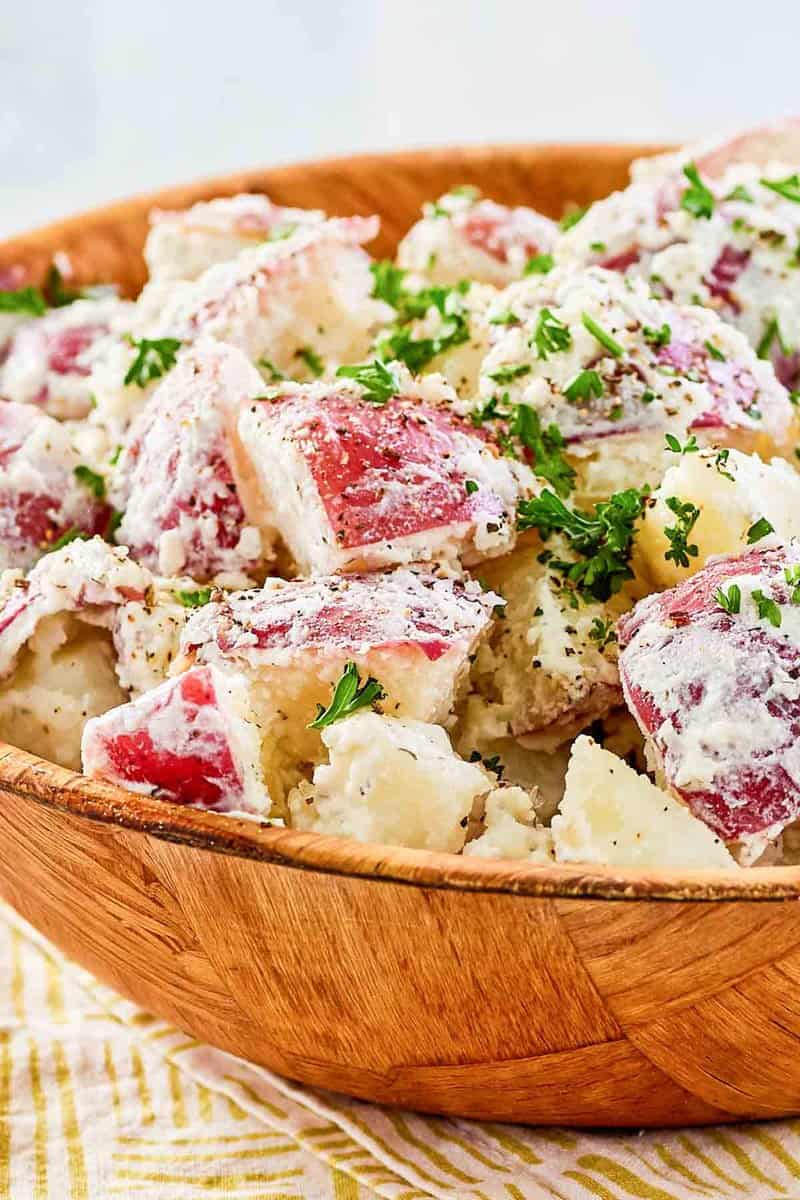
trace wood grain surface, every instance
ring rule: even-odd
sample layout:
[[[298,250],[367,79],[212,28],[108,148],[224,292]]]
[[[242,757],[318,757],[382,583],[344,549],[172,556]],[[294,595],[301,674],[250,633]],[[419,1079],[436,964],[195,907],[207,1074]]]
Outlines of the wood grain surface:
[[[800,870],[657,872],[493,862],[360,844],[172,807],[73,774],[11,747],[0,747],[0,894],[68,954],[125,995],[198,1037],[304,1082],[382,1102],[447,1114],[546,1124],[682,1125],[800,1113],[800,907]],[[554,215],[624,184],[629,158],[647,148],[618,146],[522,146],[429,151],[329,161],[230,176],[130,200],[15,239],[0,246],[0,268],[21,262],[41,279],[57,249],[69,252],[81,283],[115,280],[132,296],[145,278],[141,255],[148,210],[245,190],[268,191],[277,201],[339,213],[380,211],[384,227],[375,253],[389,253],[423,202],[457,183],[472,182],[503,202],[530,202]]]

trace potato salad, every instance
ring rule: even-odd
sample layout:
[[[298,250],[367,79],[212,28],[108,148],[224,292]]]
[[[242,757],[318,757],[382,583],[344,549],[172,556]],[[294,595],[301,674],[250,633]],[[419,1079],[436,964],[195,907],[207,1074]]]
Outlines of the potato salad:
[[[555,221],[523,204],[511,208],[464,185],[429,203],[389,261],[369,256],[380,218],[286,208],[259,194],[214,199],[183,211],[154,211],[144,253],[150,279],[136,300],[121,299],[112,284],[77,287],[68,258],[59,254],[43,282],[16,265],[0,275],[0,738],[62,765],[164,802],[361,841],[489,858],[650,868],[755,868],[800,860],[800,119],[635,163],[626,189]]]

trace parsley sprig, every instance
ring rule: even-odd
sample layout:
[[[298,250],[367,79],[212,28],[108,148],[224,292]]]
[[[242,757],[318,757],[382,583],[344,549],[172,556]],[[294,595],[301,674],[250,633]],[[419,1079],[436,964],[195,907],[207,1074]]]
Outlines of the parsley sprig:
[[[731,584],[726,593],[722,588],[718,588],[713,594],[713,598],[716,604],[726,612],[731,615],[735,615],[739,613],[741,608],[741,588],[736,584]]]
[[[572,550],[579,556],[576,562],[549,558],[549,566],[564,575],[566,581],[586,601],[606,601],[619,590],[624,581],[633,577],[630,562],[637,523],[642,514],[646,492],[632,488],[613,494],[609,500],[597,504],[593,512],[568,508],[554,492],[546,490],[538,497],[518,504],[518,527],[522,530],[536,528],[545,542],[554,533],[564,533]]]
[[[761,184],[784,198],[796,203],[800,203],[800,175],[795,173],[782,180],[769,180],[765,178],[760,179]]]
[[[337,377],[352,379],[363,388],[362,399],[378,406],[384,406],[390,398],[398,394],[398,384],[392,371],[382,362],[376,359],[369,363],[339,367],[336,372]]]
[[[554,315],[549,308],[543,307],[539,312],[533,334],[530,340],[531,346],[536,348],[538,358],[543,361],[551,354],[567,350],[572,345],[572,338],[569,328]]]
[[[679,566],[688,567],[690,558],[699,556],[699,547],[695,544],[689,543],[688,539],[700,514],[700,509],[692,503],[673,496],[666,499],[666,506],[677,516],[676,525],[664,528],[665,535],[670,544],[670,548],[664,555],[666,561],[673,561]]]
[[[536,475],[550,483],[559,497],[566,498],[574,487],[575,472],[563,455],[565,441],[557,425],[551,424],[543,430],[538,413],[528,405],[517,405],[514,411],[509,429],[510,436],[517,437],[533,456],[533,469]]]
[[[135,357],[124,378],[124,386],[133,385],[143,388],[169,371],[175,365],[177,353],[181,346],[181,340],[168,337],[163,339],[129,338],[129,343],[137,352]]]
[[[714,198],[713,194],[700,178],[699,172],[695,163],[691,163],[683,168],[683,173],[689,182],[689,187],[684,190],[680,203],[682,209],[697,218],[710,219],[714,210]]]
[[[330,704],[326,707],[318,704],[316,717],[307,727],[314,729],[322,729],[338,720],[349,716],[363,708],[372,707],[387,694],[375,678],[369,676],[364,684],[360,684],[359,672],[355,662],[349,661],[345,666],[343,673],[335,687]]]
[[[463,302],[463,297],[469,289],[469,282],[465,281],[453,287],[433,286],[414,292],[405,289],[402,276],[406,273],[385,269],[379,273],[374,272],[376,288],[380,288],[380,297],[392,303],[398,313],[397,320],[378,338],[377,351],[383,360],[394,359],[402,362],[416,375],[436,356],[469,340],[470,332],[468,313]],[[410,328],[411,322],[424,318],[432,308],[440,314],[441,322],[436,335],[429,337],[415,337]]]

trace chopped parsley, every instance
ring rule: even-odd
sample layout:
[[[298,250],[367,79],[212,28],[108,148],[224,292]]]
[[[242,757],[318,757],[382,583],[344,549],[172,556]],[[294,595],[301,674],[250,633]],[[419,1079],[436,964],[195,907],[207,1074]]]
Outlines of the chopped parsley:
[[[118,444],[115,448],[108,461],[110,466],[114,467],[118,463],[123,450],[122,444]]]
[[[643,326],[643,335],[646,342],[651,345],[658,348],[669,345],[671,338],[671,328],[668,323],[664,323],[658,329],[647,326]]]
[[[285,224],[278,224],[271,229],[266,240],[270,242],[285,240],[292,236],[298,228],[297,223],[287,223]]]
[[[679,566],[688,567],[690,557],[697,557],[699,550],[696,544],[689,543],[688,539],[700,514],[699,508],[687,501],[682,501],[676,497],[671,497],[666,500],[667,507],[674,513],[677,518],[676,525],[664,528],[664,533],[670,544],[670,549],[665,552],[664,558],[668,561],[673,561]]]
[[[88,540],[90,536],[86,532],[76,527],[72,527],[66,531],[55,541],[48,547],[47,552],[51,552],[58,551],[76,540]]]
[[[581,316],[582,323],[587,330],[609,353],[615,357],[622,357],[625,353],[624,347],[605,330],[587,313],[583,312]]]
[[[741,592],[740,587],[736,584],[731,584],[726,593],[723,589],[719,588],[713,593],[713,598],[717,605],[727,613],[732,615],[739,614],[741,607]]]
[[[546,359],[550,354],[566,350],[572,345],[572,336],[567,326],[556,317],[548,308],[544,306],[539,313],[533,335],[530,341],[531,346],[535,346],[539,359]]]
[[[362,708],[372,707],[387,694],[375,678],[369,676],[365,683],[361,685],[357,666],[355,662],[350,661],[345,666],[343,673],[335,687],[330,704],[326,707],[318,704],[316,718],[308,724],[308,728],[321,729],[340,719],[351,715]]]
[[[604,601],[619,590],[624,581],[634,576],[629,565],[637,523],[642,513],[646,492],[631,488],[614,494],[605,502],[598,503],[592,512],[568,508],[555,493],[545,490],[540,497],[520,502],[518,506],[518,528],[522,530],[536,528],[545,542],[554,532],[563,533],[579,558],[575,561],[564,561],[548,556],[549,567],[563,574],[566,582],[586,601]]]
[[[782,180],[769,180],[765,178],[760,179],[761,184],[784,198],[796,203],[800,203],[800,175],[795,173]]]
[[[762,516],[747,530],[747,544],[751,545],[756,543],[774,531],[774,528],[768,520]]]
[[[504,410],[499,407],[500,399],[495,395],[474,410],[470,415],[471,422],[477,428],[481,428],[488,420],[506,420],[512,416],[511,410]],[[508,402],[508,393],[503,396],[503,401]]]
[[[579,223],[585,215],[588,210],[589,206],[577,207],[563,216],[559,222],[560,228],[563,232],[567,232]]]
[[[130,345],[137,351],[136,355],[124,378],[124,386],[134,384],[141,388],[145,387],[151,382],[161,377],[175,365],[177,353],[182,343],[176,338],[149,339],[145,338],[139,339],[129,338]]]
[[[52,263],[47,274],[44,287],[44,292],[50,307],[66,307],[85,295],[82,290],[69,288],[65,285],[63,275],[56,264]]]
[[[502,325],[504,326],[518,323],[519,318],[510,310],[506,310],[489,319],[489,324],[496,325]]]
[[[536,274],[547,274],[552,270],[555,264],[554,257],[550,254],[541,254],[532,256],[527,261],[523,273],[524,277]]]
[[[469,289],[469,281],[464,281],[454,287],[434,286],[415,292],[409,292],[400,287],[395,296],[395,306],[398,311],[398,319],[381,337],[378,344],[378,352],[384,360],[395,359],[404,363],[416,375],[436,356],[469,340],[470,332],[468,317],[462,298]],[[431,308],[437,310],[442,320],[438,332],[432,337],[415,338],[408,327],[411,322],[425,317]]]
[[[753,195],[741,184],[734,187],[725,197],[725,201],[740,201],[748,203],[754,203]]]
[[[106,485],[104,477],[100,474],[94,471],[88,466],[82,464],[74,467],[74,475],[94,496],[98,501],[104,499],[106,494]]]
[[[482,756],[478,750],[474,749],[471,753],[468,762],[473,763],[480,762],[487,770],[495,774],[499,780],[502,778],[505,768],[498,754],[486,757]]]
[[[6,291],[0,291],[0,313],[15,313],[33,316],[40,316],[44,314],[47,306],[43,295],[40,289],[28,286],[16,290]]]
[[[467,495],[471,495],[479,490],[479,485],[475,480],[471,479],[466,479],[464,484],[466,493]]]
[[[677,437],[668,432],[665,436],[666,449],[676,454],[684,455],[688,453],[698,452],[700,448],[695,435],[691,434],[683,447]]]
[[[104,535],[105,540],[111,541],[116,533],[122,522],[124,514],[120,511],[112,508]]]
[[[530,373],[532,368],[529,364],[519,363],[500,367],[496,371],[489,374],[489,378],[500,384],[505,384]]]
[[[511,437],[517,437],[533,456],[533,469],[536,475],[550,483],[559,497],[566,498],[570,493],[574,484],[575,472],[563,455],[565,443],[558,426],[552,423],[542,431],[539,414],[528,405],[517,405],[514,411],[509,430]]]
[[[604,383],[598,372],[592,369],[584,369],[576,376],[564,390],[564,397],[572,403],[582,400],[590,400],[593,396],[599,399],[604,395]]]
[[[783,340],[777,318],[773,317],[768,320],[765,326],[763,334],[756,349],[757,355],[760,359],[768,359],[774,342],[777,339],[781,352],[785,354],[789,352]]]
[[[352,379],[362,387],[364,400],[379,406],[385,405],[389,399],[398,393],[398,386],[394,374],[384,363],[376,359],[369,363],[357,365],[339,367],[336,373],[337,377]]]
[[[260,357],[257,362],[257,366],[268,372],[271,382],[278,382],[286,380],[287,376],[281,371],[277,367],[273,362],[265,357]]]
[[[397,266],[390,260],[384,260],[371,263],[370,267],[373,277],[373,287],[372,296],[387,303],[393,307],[399,307],[400,300],[404,292],[404,282],[407,272]]]
[[[617,641],[617,637],[614,631],[613,621],[600,618],[601,617],[594,617],[588,635],[591,640],[597,642],[598,646],[598,650],[602,651],[608,645]]]
[[[683,173],[690,185],[682,194],[680,204],[682,209],[697,218],[710,219],[714,209],[714,198],[712,193],[702,181],[695,163],[691,163],[683,168]]]
[[[756,606],[758,617],[761,619],[765,619],[776,628],[780,628],[782,621],[782,615],[779,607],[775,600],[764,595],[763,591],[755,589],[752,593],[752,598]]]
[[[704,345],[709,354],[714,360],[724,362],[726,361],[726,357],[722,351],[720,350],[708,340],[705,340]]]
[[[325,368],[323,361],[311,346],[307,345],[298,349],[295,353],[295,357],[300,358],[306,365],[312,374],[317,378],[323,375]]]
[[[730,450],[726,448],[717,452],[714,462],[717,472],[724,477],[735,483],[735,477],[726,469],[730,454]]]
[[[800,605],[800,563],[793,566],[784,568],[784,576],[787,582],[793,589],[790,601],[795,606]]]
[[[186,608],[197,608],[202,607],[210,602],[213,592],[213,588],[209,586],[191,590],[180,590],[175,593],[176,597],[182,606]]]

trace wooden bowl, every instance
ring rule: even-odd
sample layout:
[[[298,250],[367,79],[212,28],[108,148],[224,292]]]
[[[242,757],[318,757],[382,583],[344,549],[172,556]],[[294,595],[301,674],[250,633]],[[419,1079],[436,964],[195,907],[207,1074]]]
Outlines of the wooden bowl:
[[[384,1103],[467,1117],[571,1125],[680,1125],[774,1117],[800,1111],[800,906],[800,870],[650,872],[535,866],[408,851],[283,830],[169,806],[81,777],[9,747],[0,747],[0,894],[68,954],[123,994],[196,1036],[297,1080]],[[267,190],[277,201],[342,213],[379,211],[385,220],[378,253],[389,253],[424,201],[461,182],[474,182],[502,202],[528,201],[557,216],[567,201],[587,202],[624,183],[629,158],[646,148],[618,146],[527,146],[371,156],[240,174],[134,199],[63,222],[0,245],[0,268],[21,261],[42,276],[56,249],[68,251],[83,282],[115,279],[131,294],[144,282],[141,253],[147,210],[245,190]]]

